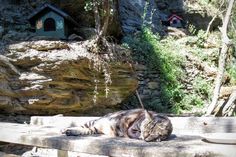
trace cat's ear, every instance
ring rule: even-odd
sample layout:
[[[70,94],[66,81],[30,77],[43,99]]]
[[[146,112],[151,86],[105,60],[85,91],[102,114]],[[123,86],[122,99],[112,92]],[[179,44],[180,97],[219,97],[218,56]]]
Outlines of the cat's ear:
[[[146,110],[145,111],[145,118],[149,120],[152,120],[152,117],[150,113]]]

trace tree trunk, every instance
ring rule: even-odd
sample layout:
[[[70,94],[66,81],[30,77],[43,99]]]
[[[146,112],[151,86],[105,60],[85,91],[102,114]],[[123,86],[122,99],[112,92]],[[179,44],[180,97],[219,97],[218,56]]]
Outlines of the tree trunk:
[[[99,13],[98,4],[97,0],[93,0],[94,8],[95,23],[95,27],[97,32],[97,36],[98,36],[101,30],[101,26],[100,17]]]
[[[227,116],[232,116],[236,108],[236,90],[234,91],[233,91],[228,100],[222,111],[222,115]]]
[[[97,28],[97,37],[95,41],[97,44],[101,43],[102,37],[106,35],[108,27],[110,16],[110,0],[106,0],[102,5],[104,6],[105,17],[104,22],[102,28],[101,27],[101,20],[99,14],[98,5],[96,1],[97,0],[94,0],[95,6],[94,10],[95,14],[95,21]]]
[[[110,0],[106,0],[104,3],[104,5],[105,9],[104,9],[106,14],[105,15],[104,23],[102,29],[100,33],[101,36],[105,36],[107,32],[109,22],[110,16]]]
[[[230,42],[227,35],[227,29],[231,14],[232,9],[234,1],[235,0],[230,0],[229,3],[225,17],[224,22],[223,20],[222,33],[222,48],[220,54],[218,72],[216,78],[212,101],[208,108],[206,115],[211,115],[217,105],[218,97],[219,99],[220,88],[222,83],[223,75],[224,75],[225,61],[227,56],[227,52],[229,47]]]

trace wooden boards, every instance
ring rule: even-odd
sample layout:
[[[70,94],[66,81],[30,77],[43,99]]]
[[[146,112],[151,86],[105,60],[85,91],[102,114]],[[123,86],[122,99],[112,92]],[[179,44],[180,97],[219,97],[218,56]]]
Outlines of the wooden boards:
[[[116,157],[150,157],[154,156],[163,157],[174,157],[179,156],[184,157],[204,155],[205,156],[219,156],[234,157],[236,153],[236,145],[230,145],[210,143],[204,142],[197,132],[205,132],[213,130],[216,131],[217,126],[221,124],[223,125],[219,131],[234,131],[235,119],[227,118],[219,119],[210,117],[206,118],[198,117],[199,118],[179,117],[175,117],[171,118],[174,126],[174,133],[168,141],[158,142],[152,142],[148,143],[143,141],[123,138],[110,138],[103,135],[70,137],[60,134],[60,129],[71,125],[75,126],[88,120],[96,118],[96,117],[91,118],[67,117],[32,117],[31,124],[0,123],[0,141],[36,146],[45,148],[49,148],[76,152],[81,153],[92,154]],[[203,123],[207,123],[208,129],[202,129],[207,125]],[[224,130],[224,126],[226,122],[227,124]],[[191,135],[192,132],[195,135]]]

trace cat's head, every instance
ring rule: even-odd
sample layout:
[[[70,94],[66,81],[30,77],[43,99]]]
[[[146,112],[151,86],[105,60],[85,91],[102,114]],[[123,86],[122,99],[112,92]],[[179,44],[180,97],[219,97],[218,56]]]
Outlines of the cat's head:
[[[148,142],[153,141],[161,141],[165,140],[169,137],[172,132],[173,128],[171,122],[168,118],[164,116],[156,115],[154,116],[147,111],[145,111],[145,118],[142,122],[140,127],[141,135],[141,139],[142,139]]]

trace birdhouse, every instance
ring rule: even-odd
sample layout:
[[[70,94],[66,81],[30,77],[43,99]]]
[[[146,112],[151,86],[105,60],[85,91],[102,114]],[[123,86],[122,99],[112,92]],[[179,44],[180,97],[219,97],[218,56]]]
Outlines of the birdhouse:
[[[72,33],[74,27],[78,27],[79,24],[74,20],[73,20],[71,16],[70,16],[66,13],[60,9],[50,4],[44,4],[44,5],[33,13],[28,19],[31,24],[35,29],[36,34],[40,36],[46,36],[54,38],[65,39]]]
[[[183,27],[182,23],[183,19],[179,16],[175,14],[174,14],[172,15],[168,18],[169,25],[172,27],[181,28]]]

